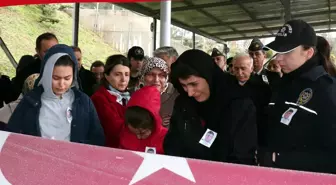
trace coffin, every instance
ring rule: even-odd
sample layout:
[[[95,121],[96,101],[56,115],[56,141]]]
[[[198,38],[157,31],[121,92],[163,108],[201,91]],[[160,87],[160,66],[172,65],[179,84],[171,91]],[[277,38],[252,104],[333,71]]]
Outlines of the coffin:
[[[325,184],[336,185],[336,175],[274,169],[205,161],[137,152],[86,145],[52,140],[0,131],[0,146],[1,150],[0,163],[1,172],[0,175],[0,185],[113,185],[189,185],[193,184],[202,185],[273,185],[277,184],[286,185],[323,185]]]

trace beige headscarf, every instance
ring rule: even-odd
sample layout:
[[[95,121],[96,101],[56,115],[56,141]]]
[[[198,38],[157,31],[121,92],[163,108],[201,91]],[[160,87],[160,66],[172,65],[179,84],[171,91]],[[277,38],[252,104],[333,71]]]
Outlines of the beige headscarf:
[[[167,89],[168,85],[168,80],[169,68],[167,64],[163,59],[156,57],[148,57],[150,58],[145,58],[143,65],[140,72],[140,82],[136,89],[139,89],[144,86],[144,76],[148,73],[154,68],[158,68],[167,74],[166,82],[164,91]]]
[[[39,77],[39,73],[35,73],[35,74],[30,75],[25,81],[23,85],[22,92],[24,94],[28,93],[30,91],[34,88],[35,80]]]

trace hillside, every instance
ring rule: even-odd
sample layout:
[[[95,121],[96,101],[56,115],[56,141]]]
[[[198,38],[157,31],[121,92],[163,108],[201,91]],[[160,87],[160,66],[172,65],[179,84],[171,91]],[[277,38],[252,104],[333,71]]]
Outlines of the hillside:
[[[22,55],[28,54],[32,55],[35,54],[35,41],[38,35],[44,32],[52,32],[56,34],[60,42],[65,44],[72,45],[72,19],[69,15],[62,11],[56,11],[56,17],[61,21],[55,24],[47,23],[40,23],[39,19],[42,14],[41,10],[36,6],[30,5],[28,6],[2,7],[0,9],[0,32],[1,36],[12,53],[17,62],[18,62]],[[104,43],[103,39],[90,30],[86,29],[80,25],[79,36],[79,47],[82,48],[84,65],[87,69],[94,60],[105,60],[108,56],[119,52],[114,49],[108,44]],[[15,73],[15,68],[11,65],[3,51],[1,49],[0,54],[0,73],[13,77]]]

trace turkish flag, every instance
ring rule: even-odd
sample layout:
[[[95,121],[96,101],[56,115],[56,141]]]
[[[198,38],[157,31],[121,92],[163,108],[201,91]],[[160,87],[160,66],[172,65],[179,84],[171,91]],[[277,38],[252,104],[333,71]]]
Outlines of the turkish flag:
[[[336,176],[334,175],[272,169],[214,162],[151,154],[146,154],[123,150],[58,141],[23,135],[0,132],[0,139],[3,138],[3,144],[0,157],[0,166],[3,176],[0,180],[0,184],[8,184],[6,181],[13,185],[110,185],[129,185],[137,173],[140,178],[133,184],[142,185],[161,185],[159,184],[172,185],[181,184],[186,185],[193,184],[208,185],[238,185],[242,184],[265,185],[279,184],[294,185],[298,185],[302,184],[309,185],[336,184]],[[181,162],[175,163],[173,162],[178,159],[186,162],[184,168],[190,168],[191,174],[185,174],[188,170],[178,171]],[[153,166],[152,172],[140,171],[146,164],[148,169]],[[157,158],[155,163],[150,164],[153,158]],[[162,168],[158,167],[161,161],[166,164],[162,164]],[[148,175],[142,176],[145,172]]]

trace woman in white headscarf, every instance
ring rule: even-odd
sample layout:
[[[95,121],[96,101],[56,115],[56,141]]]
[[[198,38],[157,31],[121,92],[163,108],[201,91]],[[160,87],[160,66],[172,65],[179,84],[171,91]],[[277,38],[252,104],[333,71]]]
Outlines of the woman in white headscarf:
[[[169,68],[167,64],[163,59],[155,57],[149,57],[151,58],[146,58],[141,70],[141,74],[140,81],[138,88],[140,88],[144,86],[156,86],[157,88],[161,93],[161,105],[160,114],[163,120],[163,126],[168,127],[172,113],[176,97],[178,96],[178,93],[171,83],[168,82],[169,70]]]

